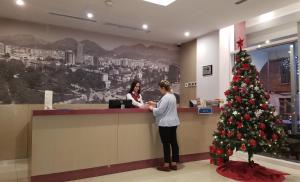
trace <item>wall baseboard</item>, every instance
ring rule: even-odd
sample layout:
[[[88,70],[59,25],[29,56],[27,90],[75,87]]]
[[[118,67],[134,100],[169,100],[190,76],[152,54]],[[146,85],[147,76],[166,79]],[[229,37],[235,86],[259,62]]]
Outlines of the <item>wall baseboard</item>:
[[[126,163],[118,164],[114,164],[109,166],[105,166],[93,168],[70,171],[59,173],[50,174],[35,176],[31,176],[31,182],[62,182],[66,181],[82,179],[87,178],[94,177],[111,174],[129,171],[147,168],[158,166],[162,161],[162,159],[150,159],[148,160],[137,161]],[[209,154],[210,153],[206,152],[205,153],[201,153],[184,155],[180,156],[181,163],[182,162],[187,162],[210,159],[209,158]]]

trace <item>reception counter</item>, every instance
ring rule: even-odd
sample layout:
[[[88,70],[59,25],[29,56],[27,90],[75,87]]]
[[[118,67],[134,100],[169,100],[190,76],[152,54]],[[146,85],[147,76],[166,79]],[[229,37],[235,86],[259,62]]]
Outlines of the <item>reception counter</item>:
[[[155,166],[162,159],[162,148],[158,133],[158,129],[155,124],[153,116],[150,111],[141,109],[94,109],[92,110],[37,110],[33,111],[32,124],[30,167],[31,178],[32,182],[41,181],[45,182],[49,181],[53,181],[57,182],[84,178]],[[214,114],[208,115],[197,115],[196,110],[192,108],[179,108],[178,113],[180,118],[181,124],[178,130],[178,140],[180,148],[181,161],[184,162],[209,158],[208,150],[212,140],[212,135],[217,123],[219,116],[219,110],[214,107]]]

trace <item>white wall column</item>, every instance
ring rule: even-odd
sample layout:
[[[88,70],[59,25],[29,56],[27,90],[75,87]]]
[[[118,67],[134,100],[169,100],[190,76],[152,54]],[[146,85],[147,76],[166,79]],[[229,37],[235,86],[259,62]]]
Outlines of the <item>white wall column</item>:
[[[197,98],[206,99],[214,99],[218,98],[219,92],[218,94],[219,86],[219,62],[218,64],[219,56],[219,35],[218,30],[214,32],[210,33],[201,37],[197,39],[197,90],[196,94]],[[202,73],[203,66],[207,66],[208,65],[212,65],[213,69],[213,74],[210,76],[203,76],[203,71]]]
[[[216,98],[225,99],[224,91],[225,91],[229,88],[229,84],[231,80],[232,76],[232,71],[233,61],[232,54],[231,54],[234,50],[235,41],[234,38],[235,37],[234,30],[234,26],[232,25],[233,26],[226,27],[219,30],[219,56],[218,60],[219,68],[219,82],[218,97]]]

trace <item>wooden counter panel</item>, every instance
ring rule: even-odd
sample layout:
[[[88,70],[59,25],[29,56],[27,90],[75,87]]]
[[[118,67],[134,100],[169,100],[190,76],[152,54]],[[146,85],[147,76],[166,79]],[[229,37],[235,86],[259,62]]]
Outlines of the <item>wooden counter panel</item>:
[[[135,114],[120,114],[120,119],[118,131],[118,162],[121,163],[151,159],[158,158],[162,156],[162,148],[158,132],[158,128],[154,121],[154,118],[151,113],[137,113]]]
[[[34,117],[32,124],[32,150],[31,167],[32,175],[37,175],[89,168],[108,165],[113,163],[117,163],[117,143],[118,115],[110,114],[105,115],[92,115],[70,116],[54,116],[39,118],[41,117]],[[41,118],[43,122],[40,122]]]

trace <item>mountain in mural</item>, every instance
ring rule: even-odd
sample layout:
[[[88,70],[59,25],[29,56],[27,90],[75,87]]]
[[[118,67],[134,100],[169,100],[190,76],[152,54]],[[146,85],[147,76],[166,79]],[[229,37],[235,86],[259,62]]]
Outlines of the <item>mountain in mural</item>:
[[[73,50],[73,51],[77,50],[78,43],[77,40],[76,40],[72,38],[63,38],[65,39],[61,39],[56,41],[52,43],[50,43],[46,46],[50,49],[59,50]]]
[[[18,35],[0,36],[0,41],[6,44],[29,47],[42,48],[47,44],[47,41],[37,38],[32,35],[24,34],[18,34]]]
[[[106,50],[100,46],[96,43],[92,41],[88,40],[84,40],[79,43],[83,44],[83,51],[86,55],[87,54],[94,56],[100,56],[109,55],[113,54],[111,52]]]
[[[83,49],[83,53],[94,56],[105,56],[122,58],[137,59],[146,59],[151,61],[166,62],[170,63],[176,60],[178,56],[177,51],[155,45],[147,46],[143,44],[127,45],[122,45],[110,51],[106,50],[100,46],[95,42],[90,40],[86,40],[78,41],[75,39],[69,37],[52,42],[48,42],[42,39],[36,37],[32,35],[18,34],[16,35],[0,36],[0,41],[6,44],[35,48],[54,50],[64,50],[62,51],[70,50],[77,51],[79,44],[81,44]]]
[[[172,60],[176,59],[176,52],[173,51],[166,48],[161,47],[153,45],[149,46],[148,47],[143,44],[135,44],[137,45],[127,46],[123,45],[112,50],[119,56],[117,57],[123,57],[135,59],[142,59],[144,58],[152,60],[159,60],[163,58],[166,61]]]

